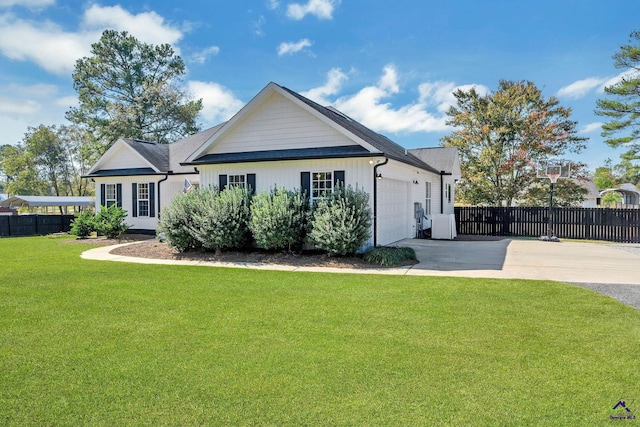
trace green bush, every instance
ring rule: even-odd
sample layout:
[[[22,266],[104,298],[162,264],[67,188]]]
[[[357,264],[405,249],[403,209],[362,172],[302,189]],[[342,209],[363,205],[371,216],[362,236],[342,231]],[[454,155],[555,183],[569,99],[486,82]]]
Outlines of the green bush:
[[[90,210],[86,210],[81,213],[72,221],[70,230],[70,234],[77,236],[79,238],[85,238],[95,231],[96,231],[95,220],[95,215]]]
[[[230,187],[221,192],[214,188],[201,191],[200,205],[195,208],[192,213],[192,222],[188,227],[194,238],[207,250],[215,250],[217,254],[224,249],[236,249],[245,246],[250,238],[248,224],[250,217],[250,200],[248,190],[238,187]]]
[[[100,210],[95,216],[95,227],[98,232],[110,239],[118,238],[129,229],[129,225],[124,223],[127,213],[127,211],[119,207],[115,203],[108,207],[101,206]]]
[[[368,194],[362,190],[354,189],[350,186],[346,187],[340,185],[335,188],[332,194],[325,199],[319,201],[313,211],[309,236],[309,242],[317,248],[328,252],[333,255],[347,255],[354,254],[366,243],[370,236],[371,218],[371,212],[368,206]]]
[[[172,200],[171,203],[163,208],[160,217],[158,225],[158,236],[162,235],[169,246],[176,248],[180,253],[190,249],[199,249],[203,246],[194,236],[190,228],[193,221],[192,215],[197,210],[205,196],[203,191],[196,189],[184,195],[179,195]]]
[[[416,260],[416,255],[414,249],[407,247],[376,247],[368,250],[364,253],[363,258],[365,262],[377,264],[387,267],[398,266],[406,263],[404,262]]]
[[[267,193],[263,192],[252,199],[251,206],[251,216],[249,227],[258,246],[268,250],[285,250],[292,251],[301,249],[305,239],[307,230],[308,202],[300,191],[289,191],[283,188],[279,188]]]

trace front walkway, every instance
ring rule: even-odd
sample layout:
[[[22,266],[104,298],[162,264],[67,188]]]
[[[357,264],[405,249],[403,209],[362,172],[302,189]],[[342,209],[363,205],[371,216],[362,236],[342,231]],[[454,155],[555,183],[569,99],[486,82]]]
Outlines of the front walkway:
[[[372,274],[386,274],[424,276],[441,276],[553,280],[572,283],[640,285],[640,254],[622,249],[624,245],[615,245],[604,243],[556,242],[545,242],[534,240],[467,241],[448,241],[405,239],[397,244],[414,248],[420,263],[410,267],[370,269],[349,269],[318,267],[299,267],[282,265],[147,259],[114,255],[109,253],[115,246],[92,249],[83,253],[82,257],[86,259],[140,263],[247,268],[269,270]]]

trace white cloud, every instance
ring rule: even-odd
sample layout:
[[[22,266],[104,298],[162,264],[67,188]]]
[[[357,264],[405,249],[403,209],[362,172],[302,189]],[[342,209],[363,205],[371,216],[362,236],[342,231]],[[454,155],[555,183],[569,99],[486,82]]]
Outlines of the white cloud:
[[[66,96],[61,98],[55,99],[54,104],[60,107],[67,109],[78,106],[79,105],[79,101],[78,97],[74,95],[69,95],[71,96]]]
[[[182,32],[165,22],[163,18],[154,12],[146,12],[135,15],[128,12],[119,6],[103,7],[94,4],[85,11],[80,28],[76,33],[66,31],[51,21],[38,22],[20,19],[8,14],[0,15],[0,53],[11,59],[21,61],[32,61],[48,72],[61,75],[69,75],[72,71],[76,60],[90,54],[91,43],[97,42],[103,30],[109,28],[128,32],[143,42],[155,44],[166,43],[174,44],[182,38]]]
[[[594,122],[586,125],[580,130],[580,133],[583,134],[591,133],[595,131],[601,131],[602,129],[602,125],[605,123],[599,122]]]
[[[420,95],[419,102],[427,106],[433,106],[441,113],[446,113],[452,105],[455,105],[457,101],[454,95],[457,90],[468,91],[474,88],[480,96],[484,96],[488,94],[489,90],[486,86],[475,84],[461,85],[457,86],[452,82],[436,81],[438,82],[427,82],[419,85],[418,90]]]
[[[0,144],[7,143],[13,144],[22,140],[25,131],[31,126],[58,124],[64,122],[64,115],[66,110],[77,102],[77,96],[59,97],[57,87],[45,84],[21,85],[12,83],[6,86],[0,86],[0,127],[3,131],[0,140]],[[67,101],[62,103],[62,99]]]
[[[308,14],[314,15],[320,19],[332,19],[333,15],[334,7],[340,4],[340,0],[310,0],[305,4],[292,3],[287,6],[287,16],[295,20],[301,20]]]
[[[126,31],[140,40],[147,43],[154,44],[158,44],[167,43],[172,44],[176,43],[181,39],[183,35],[181,31],[169,24],[165,22],[164,18],[153,11],[140,13],[135,15],[127,11],[120,6],[107,6],[103,7],[95,4],[85,11],[83,19],[83,25],[90,30],[97,30],[112,29],[120,31]]]
[[[261,37],[265,35],[264,26],[266,24],[266,20],[264,16],[260,15],[258,19],[258,20],[253,22],[254,34]]]
[[[202,98],[203,102],[202,117],[213,126],[229,119],[243,107],[244,103],[240,100],[228,89],[223,86],[213,82],[190,81],[187,86],[188,90],[197,99]]]
[[[557,93],[558,97],[574,99],[579,99],[583,97],[588,93],[597,87],[601,86],[601,85],[608,80],[606,79],[594,77],[590,77],[585,79],[579,80],[567,86],[560,88]]]
[[[337,95],[341,88],[342,83],[348,79],[348,76],[338,68],[333,68],[328,72],[327,81],[324,85],[305,92],[301,92],[302,95],[322,105],[329,105],[331,102],[327,100],[326,96]]]
[[[55,4],[55,0],[0,0],[0,7],[6,7],[6,8],[14,6],[20,6],[32,9],[38,9],[46,7]]]
[[[34,62],[44,69],[55,74],[70,74],[77,59],[89,53],[90,43],[83,34],[75,33],[66,33],[57,25],[51,22],[34,23],[22,20],[17,20],[7,15],[0,16],[0,52],[5,56],[14,60]]]
[[[27,116],[33,115],[41,110],[41,105],[40,103],[30,99],[20,99],[4,97],[0,97],[0,115],[7,116],[14,119],[18,119]]]
[[[297,53],[308,47],[312,46],[312,42],[307,38],[299,40],[298,42],[284,42],[279,45],[277,49],[278,56],[282,56],[286,54],[293,55],[291,54]]]
[[[452,93],[458,89],[467,90],[474,87],[478,93],[484,95],[490,91],[483,85],[457,85],[451,82],[425,82],[418,86],[419,98],[415,101],[395,108],[389,99],[403,91],[399,81],[399,73],[396,67],[392,65],[386,65],[377,83],[363,88],[355,94],[341,96],[332,103],[336,108],[374,130],[379,132],[402,133],[429,132],[441,132],[451,130],[446,124],[447,118],[445,111],[456,101]],[[323,86],[301,93],[323,104],[332,104],[325,97],[338,94],[343,83],[348,77],[338,69],[332,69],[327,76],[327,81]]]
[[[217,55],[221,49],[217,46],[212,46],[195,53],[191,57],[191,61],[201,64],[204,64],[209,57]]]
[[[279,1],[277,0],[269,0],[267,3],[267,7],[272,10],[274,10],[278,8],[279,6]]]
[[[626,78],[638,78],[640,74],[638,70],[634,69],[630,69],[622,72],[616,76],[611,78],[605,79],[598,89],[598,92],[603,93],[605,87],[614,85]]]

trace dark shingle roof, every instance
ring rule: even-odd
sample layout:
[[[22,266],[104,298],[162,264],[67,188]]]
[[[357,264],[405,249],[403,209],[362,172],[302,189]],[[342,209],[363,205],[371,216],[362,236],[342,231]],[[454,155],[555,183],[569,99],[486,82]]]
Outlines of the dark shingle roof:
[[[157,143],[133,139],[123,139],[121,140],[135,150],[157,169],[162,172],[163,171],[169,170],[169,146],[164,144],[157,144]]]
[[[188,166],[184,166],[179,163],[184,160],[219,130],[225,124],[223,123],[170,144],[159,144],[154,142],[132,139],[122,139],[122,141],[137,152],[147,161],[155,167],[159,172],[151,168],[104,169],[96,171],[86,176],[89,177],[123,176],[164,174],[170,171],[174,173],[194,173],[193,167]]]
[[[296,160],[303,159],[319,159],[349,157],[358,157],[371,156],[371,153],[363,147],[358,145],[350,145],[346,146],[320,147],[298,149],[272,150],[229,153],[211,154],[200,157],[189,164],[212,164],[235,163],[251,162],[270,161]]]
[[[380,151],[385,156],[392,159],[436,173],[440,173],[438,171],[409,152],[404,148],[383,135],[377,133],[335,109],[324,107],[305,97],[285,87],[279,86],[284,90],[345,129],[368,143]]]
[[[457,155],[457,149],[454,147],[431,147],[427,148],[410,149],[409,152],[426,162],[435,169],[439,171],[444,171],[449,173],[453,172]]]
[[[226,122],[190,136],[169,145],[170,159],[169,169],[175,173],[193,172],[193,167],[186,165],[181,165],[185,160],[224,126]]]

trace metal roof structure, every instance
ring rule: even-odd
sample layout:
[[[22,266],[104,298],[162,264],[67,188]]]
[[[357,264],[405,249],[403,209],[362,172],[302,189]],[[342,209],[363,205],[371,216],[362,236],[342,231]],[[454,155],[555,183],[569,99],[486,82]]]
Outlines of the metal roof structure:
[[[19,207],[43,207],[52,206],[56,207],[61,206],[92,206],[94,203],[94,198],[91,196],[21,196],[17,195],[15,196],[11,196],[4,200],[0,201],[0,206],[12,208]]]

